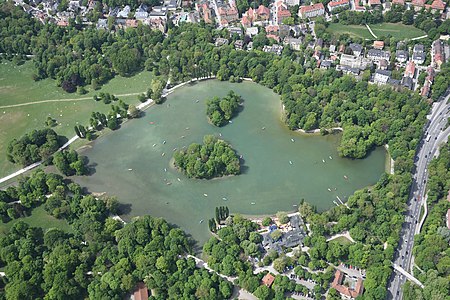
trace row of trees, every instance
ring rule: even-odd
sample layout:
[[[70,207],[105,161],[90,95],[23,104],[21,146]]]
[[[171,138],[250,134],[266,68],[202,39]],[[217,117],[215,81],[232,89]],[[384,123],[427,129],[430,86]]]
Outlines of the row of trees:
[[[188,148],[179,150],[174,153],[174,164],[190,178],[204,178],[208,179],[213,177],[217,177],[229,175],[236,175],[240,173],[240,163],[237,155],[230,145],[223,141],[218,139],[212,135],[205,135],[203,141],[203,145],[195,143],[191,144]]]
[[[414,275],[426,286],[423,290],[414,285],[408,284],[405,287],[404,299],[443,299],[450,294],[450,288],[448,284],[448,279],[450,275],[450,250],[449,246],[450,238],[450,230],[446,226],[446,215],[450,205],[447,199],[450,188],[450,144],[448,143],[441,147],[439,157],[433,160],[428,168],[429,174],[429,178],[427,182],[428,196],[427,200],[428,208],[428,214],[421,231],[421,233],[415,236],[413,252],[414,256],[414,261],[418,268],[414,268]]]
[[[18,222],[12,226],[7,235],[0,237],[0,263],[6,275],[3,279],[5,284],[0,291],[0,297],[8,299],[80,299],[84,298],[97,299],[122,299],[133,290],[137,283],[143,281],[156,298],[161,299],[201,298],[206,299],[230,299],[232,292],[232,285],[217,275],[208,273],[206,269],[197,269],[195,260],[185,258],[192,245],[183,231],[172,226],[162,219],[148,216],[141,217],[126,225],[112,218],[111,214],[117,213],[118,203],[114,198],[97,199],[90,195],[83,194],[83,190],[79,185],[62,180],[61,176],[37,171],[32,177],[20,182],[17,188],[9,188],[0,194],[3,200],[12,201],[18,193],[22,198],[33,190],[34,196],[52,194],[48,199],[40,196],[47,212],[59,218],[64,218],[72,227],[71,233],[55,228],[44,231],[40,228],[32,227],[23,222]]]
[[[63,139],[53,130],[49,128],[44,128],[46,129],[34,130],[17,139],[13,139],[8,145],[6,154],[8,161],[25,166],[42,160],[46,160],[63,145]]]
[[[61,150],[63,151],[56,152],[53,156],[53,163],[58,169],[62,173],[67,176],[78,175],[87,175],[88,173],[87,162],[87,158],[81,156],[74,150]]]
[[[231,90],[224,98],[214,97],[206,102],[207,108],[207,115],[212,124],[219,127],[224,125],[228,123],[228,122],[236,113],[242,100],[240,96],[235,93]]]

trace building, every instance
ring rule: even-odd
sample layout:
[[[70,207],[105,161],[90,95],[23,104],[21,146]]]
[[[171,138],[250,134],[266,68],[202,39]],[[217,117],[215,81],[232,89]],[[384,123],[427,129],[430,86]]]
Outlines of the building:
[[[362,52],[363,48],[362,45],[355,43],[351,43],[349,46],[349,47],[352,51],[353,55],[359,57]]]
[[[390,60],[390,52],[377,49],[370,49],[367,54],[367,56],[368,58],[374,60],[372,61],[377,61],[383,59]]]
[[[133,299],[136,300],[147,300],[149,297],[147,288],[143,282],[139,282],[133,294]]]
[[[233,34],[237,34],[238,36],[242,36],[243,33],[241,28],[239,27],[229,27],[228,30],[230,34],[231,37]]]
[[[420,44],[416,44],[413,49],[413,54],[412,59],[415,63],[419,65],[424,63],[426,58],[425,50],[424,49],[424,45]]]
[[[445,62],[444,57],[444,48],[441,40],[438,39],[432,43],[433,57],[433,63],[436,67],[440,68],[441,64]]]
[[[446,216],[446,224],[448,229],[450,229],[450,209],[448,209]]]
[[[274,3],[271,9],[272,16],[273,20],[274,23],[279,25],[287,18],[291,17],[291,14],[286,4],[281,0],[279,0]]]
[[[415,72],[415,63],[413,61],[409,61],[406,66],[404,74],[404,77],[407,77],[414,78]]]
[[[425,4],[425,7],[427,10],[430,9],[432,13],[438,12],[443,13],[444,9],[445,11],[446,2],[444,2],[441,0],[434,0],[431,5]]]
[[[241,22],[244,27],[248,27],[252,26],[254,22],[261,21],[268,21],[270,17],[270,10],[266,7],[262,5],[261,5],[256,9],[250,8],[245,12],[243,13],[242,17]]]
[[[236,40],[234,44],[236,50],[243,50],[244,43],[243,40]]]
[[[411,4],[414,8],[415,11],[419,11],[423,8],[425,7],[425,2],[427,1],[423,0],[412,0],[411,3]]]
[[[384,59],[382,59],[378,61],[378,68],[381,70],[387,70],[389,65],[388,61]]]
[[[343,54],[342,54],[340,58],[340,64],[351,68],[357,68],[363,70],[372,66],[372,61],[369,59],[361,57],[363,56],[357,57],[351,55]]]
[[[234,2],[230,2],[222,5],[218,7],[218,14],[220,15],[221,21],[226,23],[226,24],[239,20],[239,14]]]
[[[349,0],[332,0],[334,1],[330,1],[327,5],[328,11],[331,12],[334,10],[339,8],[344,9],[348,9],[349,7]]]
[[[323,60],[322,62],[321,60],[320,67],[322,69],[329,69],[331,67],[332,63],[331,61],[327,60]]]
[[[408,52],[404,50],[397,50],[396,53],[396,60],[401,63],[403,63],[407,61],[408,59]]]
[[[286,5],[291,6],[300,5],[300,0],[285,0]]]
[[[281,55],[283,48],[283,46],[275,44],[271,45],[273,46],[269,46],[265,45],[263,48],[263,51],[268,53],[272,53],[277,55]]]
[[[275,279],[275,278],[272,274],[268,273],[263,277],[262,282],[262,284],[270,288],[273,283]]]
[[[204,21],[206,23],[212,23],[212,12],[207,2],[203,2],[199,3],[195,2],[195,7],[198,12],[200,16]]]
[[[344,273],[339,270],[337,270],[335,274],[335,277],[331,285],[331,287],[332,287],[338,291],[341,295],[347,298],[355,298],[363,294],[364,289],[363,284],[362,278],[358,278],[355,284],[354,280],[352,280],[344,275]]]
[[[375,72],[373,79],[373,82],[379,85],[383,85],[387,84],[388,80],[389,80],[391,75],[391,71],[377,69]]]
[[[392,0],[392,4],[394,5],[398,5],[403,6],[405,5],[405,0]]]
[[[221,38],[217,38],[215,41],[215,46],[218,47],[225,45],[228,45],[229,42],[228,39]]]
[[[369,0],[368,2],[369,6],[380,6],[381,4],[381,0]]]
[[[301,47],[302,43],[302,39],[300,38],[286,37],[283,42],[285,44],[289,45],[289,47],[293,50],[299,51]]]
[[[117,17],[118,18],[124,18],[124,19],[128,18],[129,13],[130,15],[131,10],[130,6],[126,5],[123,9],[118,12]]]
[[[250,28],[246,28],[246,35],[250,36],[250,37],[254,36],[258,34],[258,27],[248,27]]]
[[[403,77],[401,81],[401,85],[409,89],[409,90],[413,90],[414,86],[414,83],[412,78],[410,77]]]
[[[354,68],[343,65],[337,65],[336,68],[337,71],[341,71],[344,73],[342,74],[357,76],[360,74],[360,69],[358,68]]]
[[[147,13],[148,8],[145,4],[141,4],[136,11],[134,15],[136,20],[142,20],[148,17],[148,11]]]
[[[318,3],[316,4],[311,5],[307,6],[301,6],[299,9],[299,10],[298,14],[300,18],[311,18],[324,15],[325,11],[324,7],[322,3]]]
[[[377,49],[382,50],[384,47],[384,41],[374,41],[373,46],[374,49]]]

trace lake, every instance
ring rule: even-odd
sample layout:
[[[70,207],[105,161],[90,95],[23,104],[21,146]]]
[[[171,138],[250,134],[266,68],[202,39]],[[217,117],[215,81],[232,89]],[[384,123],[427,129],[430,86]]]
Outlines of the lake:
[[[209,237],[207,221],[215,215],[215,206],[227,205],[232,213],[239,213],[247,215],[272,214],[282,210],[293,211],[302,198],[316,206],[320,210],[325,210],[333,206],[338,197],[344,201],[356,190],[375,183],[384,171],[385,161],[385,151],[381,148],[374,150],[366,159],[356,160],[340,158],[337,153],[340,135],[317,136],[301,134],[289,130],[281,120],[281,102],[279,96],[269,89],[251,82],[233,83],[211,80],[181,88],[170,95],[164,104],[151,107],[145,113],[144,117],[123,124],[121,129],[104,135],[81,152],[95,165],[95,174],[87,177],[79,177],[75,180],[93,192],[106,192],[110,195],[116,195],[119,201],[128,205],[129,209],[123,217],[127,220],[134,216],[148,214],[162,217],[179,226],[201,243]],[[205,134],[213,134],[230,143],[244,161],[243,174],[236,176],[209,180],[189,179],[170,166],[173,151],[194,142],[201,143]],[[224,97],[231,88],[244,99],[243,110],[226,126],[218,128],[208,123],[206,115],[206,100],[214,96]]]

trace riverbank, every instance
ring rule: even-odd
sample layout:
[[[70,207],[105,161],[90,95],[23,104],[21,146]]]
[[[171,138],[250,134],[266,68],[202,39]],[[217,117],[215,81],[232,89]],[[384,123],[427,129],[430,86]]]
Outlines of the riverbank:
[[[395,162],[390,155],[389,150],[389,145],[387,144],[386,143],[383,147],[385,148],[386,152],[386,153],[385,172],[389,174],[393,175],[395,170]]]

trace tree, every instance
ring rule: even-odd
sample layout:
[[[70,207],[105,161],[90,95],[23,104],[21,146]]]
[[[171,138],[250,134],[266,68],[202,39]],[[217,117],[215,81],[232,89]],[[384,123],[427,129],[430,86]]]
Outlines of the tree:
[[[272,223],[272,219],[269,217],[265,217],[262,221],[262,225],[264,226],[268,226]]]
[[[271,299],[272,295],[272,292],[270,288],[264,285],[262,285],[258,287],[254,293],[255,296],[259,299],[263,300],[267,300]]]
[[[164,88],[164,84],[162,80],[158,79],[152,79],[151,86],[151,97],[155,102],[157,104],[161,104],[162,102],[162,93]]]
[[[129,105],[128,109],[129,117],[132,118],[138,118],[140,116],[141,112],[140,110],[136,108],[137,107],[133,105]]]
[[[289,222],[290,219],[289,218],[286,212],[277,212],[276,216],[277,216],[278,219],[281,224],[285,224]]]

